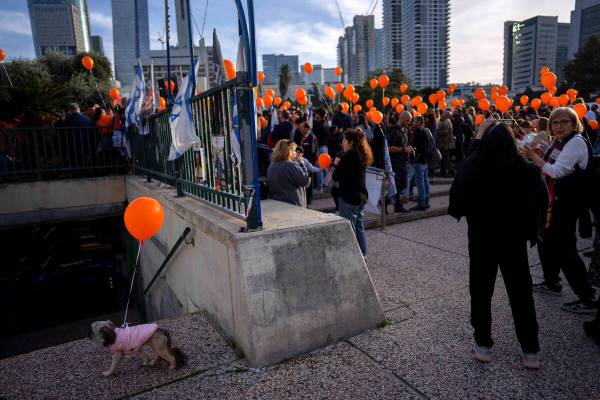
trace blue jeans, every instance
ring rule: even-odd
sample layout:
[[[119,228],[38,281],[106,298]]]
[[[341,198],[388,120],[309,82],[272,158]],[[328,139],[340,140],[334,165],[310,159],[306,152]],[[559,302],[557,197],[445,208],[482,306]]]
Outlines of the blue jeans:
[[[414,175],[418,193],[418,202],[420,206],[425,206],[430,198],[430,189],[428,175],[428,164],[420,164],[409,163],[407,166],[407,177],[406,182],[410,182]],[[403,193],[404,197],[408,197],[409,193],[409,189],[408,184]]]
[[[323,170],[319,172],[315,173],[316,183],[316,189],[319,190],[323,188],[323,183],[324,175]],[[328,147],[326,146],[319,146],[317,149],[317,161],[319,155],[324,153],[328,153]]]
[[[340,216],[349,220],[351,224],[363,256],[366,256],[367,252],[366,240],[364,224],[364,205],[361,206],[348,204],[341,197],[337,200],[339,201],[339,214]]]

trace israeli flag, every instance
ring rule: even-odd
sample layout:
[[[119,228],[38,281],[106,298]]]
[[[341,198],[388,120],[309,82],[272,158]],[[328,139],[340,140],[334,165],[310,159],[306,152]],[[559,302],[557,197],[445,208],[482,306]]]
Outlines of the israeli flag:
[[[182,155],[187,150],[199,142],[199,139],[196,133],[192,118],[191,105],[190,101],[193,94],[193,81],[198,72],[199,62],[195,62],[191,67],[189,72],[182,82],[181,87],[174,102],[170,116],[170,123],[172,143],[168,159],[170,161],[174,160]]]
[[[146,95],[145,81],[143,76],[141,60],[138,58],[138,64],[136,68],[136,75],[134,79],[133,86],[125,111],[126,117],[126,122],[125,126],[128,127],[134,124],[139,128],[141,127],[140,120],[140,112]]]
[[[232,153],[231,156],[233,162],[236,166],[240,166],[241,156],[241,140],[238,111],[238,102],[237,95],[233,95],[233,129],[230,135],[230,140]]]

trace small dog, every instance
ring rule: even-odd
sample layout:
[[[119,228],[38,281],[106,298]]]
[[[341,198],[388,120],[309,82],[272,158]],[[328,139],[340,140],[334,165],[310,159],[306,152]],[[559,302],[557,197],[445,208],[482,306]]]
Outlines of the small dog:
[[[101,342],[103,346],[108,347],[112,355],[112,363],[110,369],[102,373],[107,377],[112,375],[118,366],[124,354],[137,353],[142,360],[144,365],[156,366],[161,358],[168,362],[170,371],[185,364],[187,357],[178,347],[172,347],[170,334],[166,329],[160,328],[156,323],[119,328],[111,321],[96,321],[91,324],[88,336],[89,339]],[[155,354],[154,360],[144,349],[145,346],[149,347]]]

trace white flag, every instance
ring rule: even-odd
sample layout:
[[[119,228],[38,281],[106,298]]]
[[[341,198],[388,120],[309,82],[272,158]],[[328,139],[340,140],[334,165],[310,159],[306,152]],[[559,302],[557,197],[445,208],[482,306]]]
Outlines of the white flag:
[[[126,128],[135,123],[139,129],[141,127],[140,120],[140,112],[146,95],[145,82],[143,75],[141,60],[138,58],[138,64],[136,68],[136,75],[134,79],[132,90],[125,110],[126,118]]]
[[[187,150],[195,144],[199,142],[193,123],[190,100],[193,95],[193,90],[192,77],[197,75],[199,63],[195,62],[191,67],[189,72],[182,82],[182,85],[174,102],[170,116],[170,122],[172,142],[170,152],[168,159],[170,161],[174,160],[179,157]]]

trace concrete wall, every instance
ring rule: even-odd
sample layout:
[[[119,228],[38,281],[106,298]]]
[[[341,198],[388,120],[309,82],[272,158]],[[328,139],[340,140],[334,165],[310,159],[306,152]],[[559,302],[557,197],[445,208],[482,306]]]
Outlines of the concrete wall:
[[[100,216],[113,215],[123,212],[123,205],[126,200],[125,183],[125,177],[123,175],[81,179],[72,179],[6,184],[0,184],[0,226],[4,226],[26,224]]]
[[[194,245],[182,245],[145,299],[150,319],[166,318],[181,313],[199,310],[206,313],[225,334],[234,340],[252,366],[269,365],[353,335],[374,327],[385,317],[349,222],[337,217],[273,201],[262,202],[264,229],[258,232],[241,233],[242,221],[205,205],[189,197],[175,198],[173,189],[154,182],[149,184],[139,177],[128,176],[127,181],[127,196],[129,201],[141,196],[152,196],[165,207],[165,225],[155,237],[144,244],[141,254],[142,281],[147,284],[185,228],[190,226]]]

